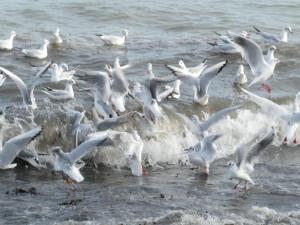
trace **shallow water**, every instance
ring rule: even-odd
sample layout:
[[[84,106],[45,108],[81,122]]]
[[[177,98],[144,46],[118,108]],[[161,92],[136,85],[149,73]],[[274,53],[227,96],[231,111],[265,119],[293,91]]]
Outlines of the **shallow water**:
[[[48,58],[58,62],[65,62],[73,66],[80,65],[81,70],[99,70],[107,63],[111,64],[117,55],[123,64],[129,62],[134,66],[125,74],[131,82],[145,79],[146,63],[152,62],[155,74],[159,76],[172,76],[164,64],[176,64],[181,58],[189,65],[195,65],[207,57],[209,65],[226,59],[230,62],[210,86],[210,103],[206,108],[192,104],[192,97],[187,86],[183,86],[182,96],[180,100],[172,100],[165,103],[164,111],[167,116],[159,128],[160,134],[155,137],[149,137],[144,126],[136,121],[119,129],[130,131],[132,126],[140,131],[145,142],[143,159],[148,161],[147,175],[140,178],[132,177],[127,167],[122,148],[116,147],[93,153],[89,160],[101,165],[97,168],[92,164],[83,168],[84,182],[74,185],[66,185],[60,177],[46,171],[20,166],[14,170],[0,171],[0,224],[140,224],[157,222],[155,224],[300,224],[300,210],[299,147],[280,146],[284,134],[281,122],[264,115],[254,104],[248,103],[234,115],[213,128],[213,132],[219,132],[226,135],[217,142],[218,150],[218,159],[212,166],[211,175],[207,180],[184,164],[178,162],[185,162],[186,158],[182,153],[184,149],[195,143],[195,137],[188,132],[183,135],[183,123],[173,111],[188,116],[194,113],[202,115],[201,110],[210,113],[232,104],[242,103],[239,92],[232,87],[232,82],[241,59],[237,56],[220,55],[211,52],[206,42],[212,40],[215,31],[224,32],[229,29],[238,32],[242,30],[251,31],[253,25],[278,34],[283,26],[291,25],[294,31],[286,45],[280,46],[277,56],[282,62],[276,67],[275,76],[269,82],[273,87],[272,100],[290,107],[299,88],[300,82],[298,78],[300,39],[298,33],[300,26],[298,13],[300,8],[300,1],[208,1],[137,1],[126,0],[121,3],[116,1],[82,1],[76,0],[50,1],[10,1],[4,0],[0,6],[1,12],[0,16],[1,38],[7,36],[11,30],[16,30],[15,46],[21,48],[41,45],[44,38],[50,38],[52,32],[59,26],[65,42],[58,48],[50,46]],[[227,178],[225,165],[234,151],[234,146],[244,137],[250,136],[265,126],[270,125],[275,126],[277,135],[274,144],[265,151],[253,177],[257,184],[247,193],[237,193],[232,190],[233,183]],[[45,125],[45,130],[41,138],[29,146],[44,153],[51,145],[63,145],[66,150],[73,148],[71,137],[67,134],[70,124],[70,116],[62,113],[57,103],[52,103],[39,91],[43,84],[35,92],[40,109],[35,114],[35,123]],[[2,122],[2,134],[5,139],[20,132],[20,124],[12,121],[17,117],[28,119],[23,109],[18,107],[21,103],[21,98],[13,82],[8,80],[0,89],[0,107],[15,105],[6,112],[6,122]],[[30,84],[35,72],[33,66],[43,65],[42,61],[25,58],[17,51],[0,53],[0,65],[10,69]],[[129,30],[128,45],[124,48],[110,47],[104,46],[94,34],[99,33],[118,34],[124,27]],[[79,92],[83,85],[79,82],[75,87],[76,100],[66,103],[67,107],[80,109],[92,107],[92,98]],[[39,194],[35,195],[26,194],[14,195],[14,189],[35,187]],[[256,94],[268,96],[257,86],[250,89]],[[60,205],[72,200],[79,200],[73,205]],[[251,77],[249,67],[245,71]],[[29,128],[21,122],[23,129]],[[300,140],[300,131],[296,137]],[[91,120],[90,111],[87,118]],[[52,87],[63,87],[59,84]],[[131,109],[133,104],[129,100]]]

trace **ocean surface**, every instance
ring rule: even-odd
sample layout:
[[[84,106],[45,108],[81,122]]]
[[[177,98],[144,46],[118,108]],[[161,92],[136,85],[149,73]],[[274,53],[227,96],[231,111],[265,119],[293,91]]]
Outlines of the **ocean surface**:
[[[66,184],[60,176],[20,164],[15,170],[0,170],[0,224],[32,224],[36,225],[45,224],[170,224],[174,225],[209,224],[218,225],[241,224],[245,225],[270,224],[300,224],[300,150],[297,144],[293,146],[282,145],[285,129],[282,122],[262,113],[258,106],[243,99],[240,92],[231,85],[238,67],[242,61],[239,55],[225,55],[212,52],[207,42],[215,39],[214,30],[222,33],[228,30],[239,32],[243,30],[253,31],[252,25],[270,32],[279,34],[284,26],[290,25],[295,32],[289,36],[289,43],[280,46],[276,56],[282,61],[276,66],[275,75],[268,82],[274,89],[269,95],[257,85],[249,89],[255,93],[268,98],[288,108],[292,107],[296,93],[300,90],[300,16],[300,2],[295,0],[249,1],[243,0],[223,1],[217,0],[187,1],[139,1],[127,0],[119,1],[63,0],[57,1],[35,0],[2,0],[0,7],[0,39],[6,38],[12,30],[16,31],[15,48],[37,47],[59,27],[64,41],[60,47],[49,46],[48,60],[67,63],[72,66],[80,65],[80,70],[102,70],[105,64],[112,64],[115,57],[119,57],[122,64],[129,63],[133,66],[125,72],[129,82],[145,80],[146,63],[152,62],[155,75],[163,77],[173,77],[164,64],[176,64],[181,58],[188,65],[197,65],[207,57],[209,65],[225,60],[230,62],[211,84],[209,91],[210,97],[209,105],[205,107],[193,104],[189,86],[182,85],[181,98],[167,101],[162,104],[164,119],[156,129],[150,132],[143,124],[133,120],[117,129],[131,132],[132,126],[140,132],[144,142],[143,160],[147,162],[146,175],[142,177],[132,177],[126,163],[122,145],[95,152],[86,159],[87,165],[81,170],[86,180],[76,185]],[[36,124],[44,124],[44,134],[28,147],[44,153],[53,145],[62,145],[66,151],[73,149],[73,140],[68,133],[71,117],[61,111],[61,106],[87,111],[86,123],[92,121],[91,112],[93,98],[79,91],[83,84],[79,82],[74,86],[76,99],[65,103],[52,102],[40,91],[43,86],[64,87],[64,83],[56,84],[45,83],[36,88],[35,93],[39,110],[34,113]],[[211,167],[211,175],[206,179],[188,165],[183,150],[197,142],[196,137],[185,129],[179,115],[187,117],[196,114],[203,118],[204,112],[211,113],[234,104],[243,104],[243,108],[212,128],[213,132],[224,134],[217,142],[217,159]],[[256,184],[246,193],[232,190],[234,183],[228,179],[226,163],[231,160],[236,144],[271,124],[276,130],[276,140],[264,151],[253,175]],[[13,106],[6,111],[5,120],[1,120],[1,137],[5,140],[27,129],[30,118],[21,106],[22,99],[16,86],[10,79],[0,89],[0,107]],[[16,73],[30,86],[38,67],[44,64],[43,60],[26,59],[19,51],[0,52],[0,65]],[[130,31],[126,47],[107,47],[96,37],[97,33],[118,35],[124,27]],[[35,194],[16,194],[18,188],[35,188]],[[128,99],[127,111],[136,109],[132,100]],[[268,46],[263,44],[258,37],[252,34],[266,52]],[[251,80],[251,70],[246,66],[246,73]],[[300,130],[295,136],[300,141]]]

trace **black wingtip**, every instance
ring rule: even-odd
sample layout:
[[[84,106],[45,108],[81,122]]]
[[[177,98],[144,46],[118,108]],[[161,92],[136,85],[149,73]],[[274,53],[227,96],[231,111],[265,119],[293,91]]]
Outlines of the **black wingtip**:
[[[223,69],[228,63],[228,60],[225,61],[225,62],[220,68],[217,73],[220,73]]]
[[[213,42],[208,42],[206,43],[212,46],[216,46],[218,44],[216,42],[212,43]]]
[[[202,64],[206,63],[207,62],[207,58],[205,58],[202,62]]]
[[[101,34],[96,34],[97,38],[98,37],[104,36]]]
[[[253,27],[257,32],[261,32],[257,27],[253,26]]]
[[[214,31],[215,34],[219,36],[220,36],[222,35],[218,32]]]
[[[174,70],[168,65],[165,65],[165,67],[171,71],[174,75],[176,75]]]
[[[40,136],[44,128],[43,126],[40,126],[41,128],[39,132],[31,138],[31,142],[32,141],[38,137],[39,136]]]

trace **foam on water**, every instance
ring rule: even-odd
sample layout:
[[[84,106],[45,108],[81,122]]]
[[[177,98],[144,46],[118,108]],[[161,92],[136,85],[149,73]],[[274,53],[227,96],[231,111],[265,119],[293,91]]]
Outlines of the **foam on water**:
[[[275,210],[267,207],[263,207],[253,206],[246,215],[240,215],[232,213],[225,213],[220,215],[216,215],[209,213],[202,213],[198,214],[187,211],[172,211],[163,216],[155,218],[151,217],[142,219],[141,220],[131,221],[130,224],[144,224],[179,225],[254,225],[261,224],[284,225],[282,224],[291,225],[295,225],[300,223],[300,211],[278,212]],[[55,225],[104,225],[99,221],[90,221],[76,222],[71,220],[61,223],[55,223]],[[128,224],[126,221],[118,223]],[[110,224],[116,224],[115,222]]]

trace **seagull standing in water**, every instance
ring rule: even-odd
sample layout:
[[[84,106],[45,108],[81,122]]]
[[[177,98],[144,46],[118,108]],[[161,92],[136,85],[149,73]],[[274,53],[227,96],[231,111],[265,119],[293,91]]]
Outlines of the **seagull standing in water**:
[[[10,169],[16,167],[17,165],[16,163],[12,163],[19,153],[25,149],[28,144],[41,134],[42,130],[42,129],[41,125],[29,131],[23,133],[12,138],[5,142],[5,143],[2,147],[2,140],[0,137],[0,169]]]
[[[275,136],[275,132],[273,127],[267,130],[262,138],[256,137],[246,143],[242,144],[236,148],[235,154],[236,158],[235,161],[228,162],[229,168],[229,179],[235,179],[239,181],[233,188],[237,189],[241,182],[244,181],[245,183],[244,189],[247,190],[248,188],[248,183],[255,184],[253,180],[251,179],[250,174],[254,171],[254,167],[257,162],[258,156],[259,153],[272,143]]]
[[[15,31],[11,31],[10,37],[9,38],[4,40],[0,40],[0,50],[12,50],[13,48],[13,42],[16,35],[16,32]]]
[[[54,45],[59,45],[64,42],[63,41],[63,40],[60,35],[60,31],[58,27],[55,32],[54,32],[52,37],[51,39],[51,43]]]
[[[79,170],[80,168],[76,167],[76,162],[77,162],[92,151],[94,150],[94,147],[98,146],[104,143],[108,138],[109,133],[107,132],[97,132],[97,133],[90,134],[88,139],[70,152],[66,153],[62,151],[61,147],[52,147],[50,150],[53,154],[55,158],[54,165],[54,170],[57,171],[61,171],[73,180],[77,182],[82,182],[84,179]]]
[[[77,68],[71,69],[69,70],[68,64],[62,63],[58,65],[57,63],[53,63],[51,66],[52,70],[51,77],[51,82],[58,82],[64,80],[68,80],[72,79],[74,75],[76,72]]]
[[[97,34],[96,36],[97,36],[107,45],[121,46],[125,45],[126,39],[127,41],[128,34],[128,30],[124,29],[123,31],[122,29],[122,36],[108,35]]]
[[[285,27],[284,27],[281,33],[280,37],[266,32],[261,31],[261,30],[256,27],[253,27],[258,35],[260,35],[266,43],[270,44],[274,44],[287,43],[288,41],[288,35],[289,33],[293,33],[292,28],[289,26]]]
[[[235,34],[231,34],[234,36],[234,42],[241,47],[242,52],[241,53],[242,57],[247,61],[255,78],[252,81],[248,86],[249,87],[257,83],[262,83],[262,87],[268,92],[270,93],[272,91],[272,87],[269,85],[265,84],[265,81],[271,77],[273,75],[275,67],[279,60],[276,58],[270,62],[264,58],[264,56],[261,47],[256,43],[252,40],[243,37]]]
[[[203,140],[198,143],[194,146],[187,149],[186,149],[190,163],[193,165],[201,168],[205,175],[208,175],[209,173],[210,164],[215,160],[216,156],[216,151],[215,147],[214,142],[222,136],[220,135],[206,135]]]
[[[26,55],[25,56],[32,58],[40,59],[44,59],[48,56],[48,52],[47,50],[49,43],[49,41],[45,39],[43,45],[38,49],[22,49],[22,53]]]
[[[72,79],[66,82],[66,86],[64,90],[52,89],[48,87],[44,88],[47,90],[40,90],[43,92],[51,99],[56,100],[69,100],[74,98],[74,95],[73,86],[76,82]]]

